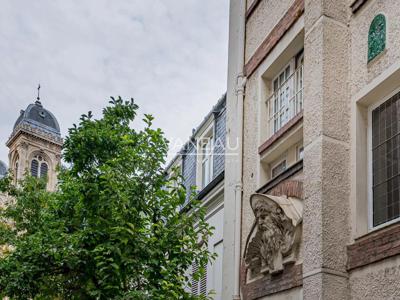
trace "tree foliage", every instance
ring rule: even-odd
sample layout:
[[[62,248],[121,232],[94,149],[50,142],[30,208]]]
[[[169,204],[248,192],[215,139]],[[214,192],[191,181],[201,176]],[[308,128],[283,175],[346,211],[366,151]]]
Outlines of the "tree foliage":
[[[56,192],[46,192],[45,181],[28,176],[15,187],[8,176],[0,182],[0,189],[13,197],[14,201],[0,212],[0,245],[8,245],[10,250],[0,258],[0,297],[8,296],[12,299],[201,299],[205,296],[194,296],[184,290],[190,283],[187,272],[193,262],[202,267],[214,257],[199,241],[206,242],[211,233],[211,229],[204,220],[204,210],[194,198],[190,201],[190,213],[181,213],[186,199],[186,189],[180,184],[174,184],[179,178],[167,179],[163,171],[168,145],[162,131],[152,127],[152,116],[146,114],[143,120],[145,125],[143,130],[132,129],[131,123],[136,117],[139,107],[132,101],[111,98],[110,105],[103,110],[102,118],[95,120],[91,113],[82,116],[78,125],[74,125],[64,143],[63,159],[71,167],[59,169],[59,184]],[[204,271],[201,267],[194,277],[199,278]]]

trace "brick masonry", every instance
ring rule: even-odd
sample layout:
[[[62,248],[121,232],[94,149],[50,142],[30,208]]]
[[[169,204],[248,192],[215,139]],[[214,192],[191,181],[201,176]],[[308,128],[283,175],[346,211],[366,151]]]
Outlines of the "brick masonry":
[[[245,265],[242,265],[241,270],[241,280],[242,286],[243,300],[252,300],[287,290],[293,288],[298,287],[303,285],[302,263],[298,265],[290,264],[285,266],[284,270],[280,273],[272,276],[268,275],[262,278],[252,282],[245,284],[246,276],[246,269]]]
[[[299,18],[303,14],[304,10],[304,0],[295,0],[295,1],[278,23],[272,30],[270,34],[268,35],[257,49],[254,54],[249,60],[245,66],[245,74],[248,78],[252,74],[259,65],[272,50],[286,33]]]
[[[400,223],[397,223],[390,226],[369,234],[355,241],[355,243],[347,247],[348,262],[347,265],[348,270],[352,270],[384,259],[400,254]]]
[[[289,180],[285,181],[273,188],[267,193],[275,196],[279,196],[284,195],[290,197],[295,197],[301,199],[303,199],[303,182],[295,180]]]

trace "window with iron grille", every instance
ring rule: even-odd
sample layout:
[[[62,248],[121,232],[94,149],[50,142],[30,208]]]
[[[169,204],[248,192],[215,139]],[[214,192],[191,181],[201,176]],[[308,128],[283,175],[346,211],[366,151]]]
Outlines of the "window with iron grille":
[[[399,163],[400,153],[400,92],[376,108],[372,110],[372,134],[371,138],[372,148],[372,222],[374,227],[400,217],[400,167]]]
[[[304,60],[302,51],[297,56],[290,60],[288,64],[284,67],[272,81],[272,96],[267,99],[268,112],[269,116],[268,115],[269,136],[273,135],[303,109],[303,62]]]

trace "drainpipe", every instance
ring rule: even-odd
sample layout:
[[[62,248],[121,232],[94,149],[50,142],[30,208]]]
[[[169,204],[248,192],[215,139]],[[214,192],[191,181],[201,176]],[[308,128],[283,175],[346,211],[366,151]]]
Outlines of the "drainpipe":
[[[236,179],[235,190],[235,207],[234,240],[235,238],[234,252],[235,276],[233,300],[240,300],[240,280],[241,258],[241,250],[242,200],[243,168],[243,127],[244,95],[246,82],[246,78],[244,74],[245,37],[245,24],[246,4],[246,0],[240,0],[240,9],[238,17],[239,26],[238,27],[238,36],[237,45],[238,49],[237,62],[237,70],[235,94],[236,94],[237,112],[236,118],[237,122],[237,129],[238,147],[237,151],[238,155]]]
[[[244,91],[246,82],[246,78],[241,75],[237,76],[238,83],[236,93],[238,108],[237,112],[238,132],[238,152],[239,156],[238,161],[238,176],[237,181],[235,185],[235,227],[234,231],[235,239],[235,248],[234,252],[235,266],[235,278],[234,293],[233,300],[240,300],[240,280],[241,258],[241,226],[242,208],[243,164],[243,109]]]

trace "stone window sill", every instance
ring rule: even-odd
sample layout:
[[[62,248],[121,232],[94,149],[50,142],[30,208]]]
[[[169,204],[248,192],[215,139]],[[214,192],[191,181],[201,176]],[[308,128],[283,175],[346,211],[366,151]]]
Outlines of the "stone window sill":
[[[199,192],[197,195],[197,199],[201,200],[212,190],[224,179],[224,171],[221,172],[221,173],[217,175],[214,179],[201,190]]]
[[[295,116],[287,123],[281,128],[273,135],[264,142],[258,149],[258,151],[260,155],[264,153],[269,149],[277,142],[281,139],[295,127],[303,118],[303,111],[302,111]]]

